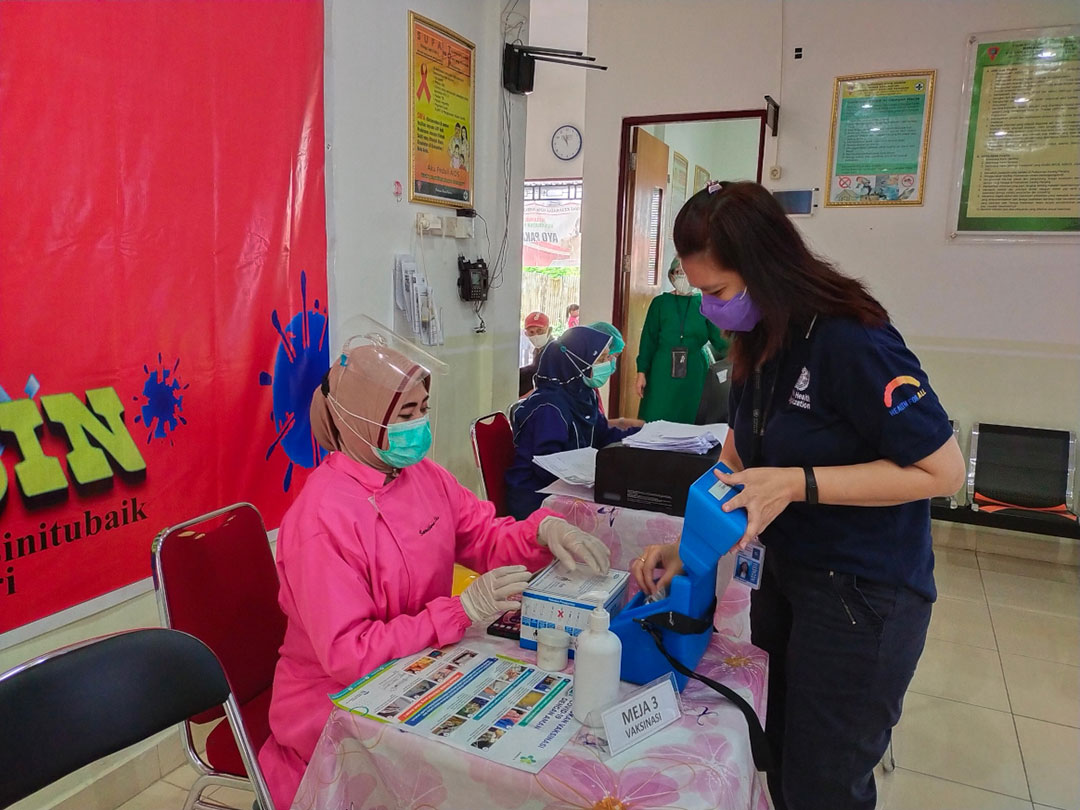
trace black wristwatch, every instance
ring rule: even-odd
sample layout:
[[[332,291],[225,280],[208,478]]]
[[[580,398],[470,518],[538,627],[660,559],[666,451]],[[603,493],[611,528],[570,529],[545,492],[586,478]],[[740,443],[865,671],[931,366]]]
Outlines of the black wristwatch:
[[[804,467],[805,481],[805,502],[808,504],[816,504],[819,502],[818,497],[818,491],[817,484],[813,469],[811,466]]]

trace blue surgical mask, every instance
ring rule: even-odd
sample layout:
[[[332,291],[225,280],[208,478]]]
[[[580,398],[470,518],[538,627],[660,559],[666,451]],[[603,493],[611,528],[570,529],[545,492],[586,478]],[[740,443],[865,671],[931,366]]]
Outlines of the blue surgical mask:
[[[605,362],[593,365],[591,377],[582,377],[586,386],[596,389],[601,388],[608,380],[614,372],[616,365],[616,361],[613,359]]]
[[[420,462],[429,451],[432,443],[432,434],[429,416],[426,414],[419,418],[389,425],[387,429],[388,450],[373,448],[377,456],[384,462],[394,468],[404,468]]]

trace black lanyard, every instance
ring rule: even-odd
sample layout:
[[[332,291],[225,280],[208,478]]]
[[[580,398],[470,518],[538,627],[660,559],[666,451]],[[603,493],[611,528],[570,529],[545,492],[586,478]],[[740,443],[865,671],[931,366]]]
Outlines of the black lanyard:
[[[763,441],[768,415],[768,411],[773,401],[779,369],[773,377],[768,400],[763,407],[762,396],[762,371],[760,366],[754,370],[752,424],[752,452],[749,466],[754,468],[762,464]]]
[[[680,324],[680,342],[683,342],[685,337],[685,325],[690,307],[692,303],[693,296],[687,296],[686,306],[683,311]]]

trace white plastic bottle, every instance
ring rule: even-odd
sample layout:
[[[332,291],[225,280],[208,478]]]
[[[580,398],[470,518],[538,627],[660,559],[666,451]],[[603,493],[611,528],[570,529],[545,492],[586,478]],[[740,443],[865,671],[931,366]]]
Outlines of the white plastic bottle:
[[[621,668],[621,640],[609,630],[610,616],[603,607],[597,607],[590,614],[587,628],[578,636],[575,653],[575,660],[573,717],[585,724],[599,725],[599,713],[589,718],[590,712],[597,712],[616,702],[618,696]]]

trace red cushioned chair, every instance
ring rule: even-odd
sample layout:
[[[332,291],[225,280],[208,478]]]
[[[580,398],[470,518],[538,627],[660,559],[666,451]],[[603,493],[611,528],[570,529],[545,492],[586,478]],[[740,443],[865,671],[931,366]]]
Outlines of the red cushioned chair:
[[[154,582],[162,625],[191,634],[205,643],[218,656],[238,704],[243,724],[256,752],[269,736],[268,712],[274,671],[287,622],[277,603],[278,583],[273,555],[261,516],[252,504],[238,503],[163,530],[153,543]],[[202,759],[194,746],[190,724],[215,721],[223,715],[218,708],[194,716],[180,726],[181,738],[190,762],[200,774],[192,788],[185,808],[215,806],[202,803],[201,795],[209,787],[221,785],[251,790],[251,784],[228,724],[219,722],[206,740],[206,760]]]
[[[479,418],[473,421],[470,428],[470,434],[474,451],[474,457],[481,473],[485,497],[495,505],[497,516],[507,516],[505,474],[513,460],[515,449],[511,425],[506,415],[500,411]]]

